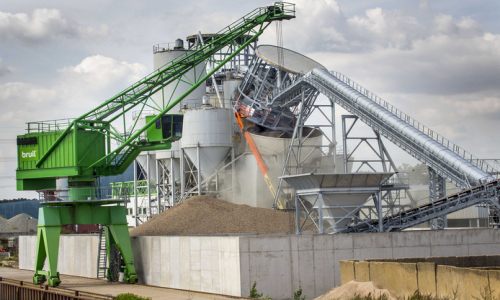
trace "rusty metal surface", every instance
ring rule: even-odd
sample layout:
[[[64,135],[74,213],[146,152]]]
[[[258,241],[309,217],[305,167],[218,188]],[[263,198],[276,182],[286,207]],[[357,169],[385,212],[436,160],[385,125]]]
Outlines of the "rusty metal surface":
[[[75,291],[50,287],[46,285],[44,286],[36,285],[29,283],[7,279],[0,277],[0,300],[97,300],[111,300],[115,297],[85,292]]]

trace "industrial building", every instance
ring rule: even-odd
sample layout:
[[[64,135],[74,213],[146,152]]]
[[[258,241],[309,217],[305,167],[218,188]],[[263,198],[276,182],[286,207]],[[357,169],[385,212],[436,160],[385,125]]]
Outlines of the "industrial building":
[[[41,151],[35,156],[20,155],[17,176],[19,190],[39,190],[44,203],[41,207],[38,238],[20,238],[20,266],[35,270],[34,282],[60,285],[56,264],[59,257],[61,272],[91,277],[100,276],[116,281],[122,272],[126,281],[245,296],[249,282],[259,281],[274,299],[286,299],[293,288],[300,286],[311,296],[318,296],[339,283],[339,259],[412,256],[419,249],[429,256],[444,255],[451,249],[460,249],[457,254],[472,254],[474,232],[406,232],[419,226],[437,230],[449,227],[488,227],[498,223],[498,172],[487,162],[477,158],[342,74],[326,70],[322,64],[281,45],[258,45],[258,37],[271,22],[293,21],[295,9],[293,4],[278,2],[272,6],[259,8],[215,34],[198,33],[153,47],[154,70],[150,75],[90,112],[68,123],[48,122],[29,123],[27,134],[18,137],[18,151]],[[127,227],[135,227],[197,195],[206,195],[233,203],[284,211],[295,215],[296,235],[256,236],[144,237],[129,238]],[[388,140],[427,166],[429,183],[424,192],[411,191],[407,172],[399,172],[384,144]],[[99,236],[62,237],[60,250],[57,225],[102,223],[103,229]],[[487,229],[481,229],[480,252],[487,255],[489,245],[499,245],[498,236]],[[120,174],[129,168],[134,168],[132,180],[113,182],[106,188],[98,178]],[[363,123],[373,133],[369,136],[355,136],[351,133]],[[338,105],[350,113],[342,117],[342,124],[336,124],[335,116]],[[86,257],[89,262],[77,266],[62,262],[75,260],[76,255]],[[301,276],[304,262],[310,263],[318,269]],[[267,267],[274,264],[276,268],[266,274]],[[46,257],[49,270],[42,270]],[[464,236],[464,244],[453,235]],[[85,253],[76,253],[80,244]],[[58,242],[49,246],[48,239]]]

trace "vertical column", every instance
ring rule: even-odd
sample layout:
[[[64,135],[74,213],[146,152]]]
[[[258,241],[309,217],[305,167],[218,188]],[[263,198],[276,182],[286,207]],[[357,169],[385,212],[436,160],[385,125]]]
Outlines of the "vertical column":
[[[181,188],[181,193],[180,197],[183,198],[185,193],[185,156],[184,151],[181,147],[180,152],[181,150],[180,161],[180,170]]]
[[[134,160],[134,201],[134,210],[135,226],[136,228],[139,224],[138,223],[138,206],[137,187],[137,160]]]
[[[379,225],[378,227],[379,227],[378,231],[381,232],[383,232],[383,219],[382,200],[382,192],[380,191],[376,194],[377,204],[377,209]]]
[[[301,225],[300,214],[300,208],[299,197],[296,193],[295,195],[295,203],[296,221],[296,232],[298,235],[301,231],[300,230]]]
[[[322,193],[319,193],[318,196],[318,215],[319,229],[319,233],[323,234],[324,233],[323,220],[323,197]]]
[[[147,217],[148,219],[152,217],[151,205],[151,201],[150,178],[150,157],[149,152],[150,151],[146,152],[147,171],[147,173],[146,179],[148,198],[148,215]]]
[[[176,176],[175,171],[175,167],[174,158],[171,158],[170,161],[170,174],[171,192],[171,204],[173,207],[176,203],[175,204],[176,191],[175,178]]]
[[[202,190],[201,183],[201,169],[200,152],[200,147],[198,144],[197,149],[197,173],[198,195],[201,195],[201,188]]]
[[[446,196],[446,182],[444,178],[437,174],[435,170],[428,166],[429,186],[429,202],[432,202]],[[447,216],[443,216],[437,218],[430,221],[430,229],[434,230],[443,229],[447,227]]]

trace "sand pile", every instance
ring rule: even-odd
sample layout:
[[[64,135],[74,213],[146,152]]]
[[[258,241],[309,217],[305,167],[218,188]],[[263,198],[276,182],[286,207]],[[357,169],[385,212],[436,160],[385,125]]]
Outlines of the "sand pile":
[[[19,233],[32,232],[36,232],[38,223],[37,219],[33,218],[27,214],[21,213],[7,220],[0,216],[0,232],[7,233]]]
[[[196,196],[185,201],[158,215],[129,232],[131,236],[185,235],[201,235],[224,234],[247,233],[284,233],[295,232],[295,218],[293,214],[278,211],[271,209],[257,208],[246,205],[240,205],[234,204],[221,200],[206,196]]]
[[[377,283],[373,282],[365,282],[351,281],[341,286],[334,288],[325,294],[321,296],[314,299],[315,300],[348,300],[358,296],[362,298],[369,295],[376,299],[382,296],[386,296],[388,300],[397,300],[398,298],[395,294],[390,291],[386,289],[381,288]]]

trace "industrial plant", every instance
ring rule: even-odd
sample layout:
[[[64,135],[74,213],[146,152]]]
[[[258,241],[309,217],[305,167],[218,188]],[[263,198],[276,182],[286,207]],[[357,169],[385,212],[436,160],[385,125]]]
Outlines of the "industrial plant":
[[[449,251],[473,246],[472,238],[458,241],[450,236],[474,234],[447,228],[483,227],[484,232],[498,224],[499,215],[497,170],[346,76],[326,69],[321,63],[283,46],[278,35],[282,27],[296,18],[295,4],[278,2],[270,6],[258,8],[215,33],[198,32],[152,48],[154,70],[147,76],[77,119],[27,122],[27,133],[18,136],[17,190],[39,191],[40,197],[37,237],[19,237],[20,268],[34,270],[33,283],[56,287],[61,284],[59,273],[239,296],[247,296],[254,281],[274,299],[286,299],[301,286],[309,297],[319,296],[340,283],[340,259],[393,258],[422,256],[473,255],[470,247],[463,253]],[[162,234],[162,221],[177,212],[176,220],[189,219],[191,225],[206,218],[212,220],[209,207],[195,219],[180,215],[179,211],[191,212],[187,206],[194,196],[202,206],[206,198],[227,210],[237,210],[224,204],[245,205],[248,222],[269,211],[286,215],[268,215],[288,223],[278,230],[203,233]],[[391,142],[424,165],[429,184],[419,191],[410,185],[409,174],[398,169],[386,147]],[[99,224],[99,235],[60,235],[61,225]],[[272,25],[277,27],[277,45],[259,44],[259,36]],[[491,238],[484,236],[476,245],[497,243],[497,237]],[[335,119],[338,106],[347,111],[338,125]],[[435,241],[449,241],[446,247],[429,250]],[[129,173],[128,180],[117,181],[115,175]],[[149,225],[155,233],[138,230]],[[77,256],[80,266],[73,266]]]

